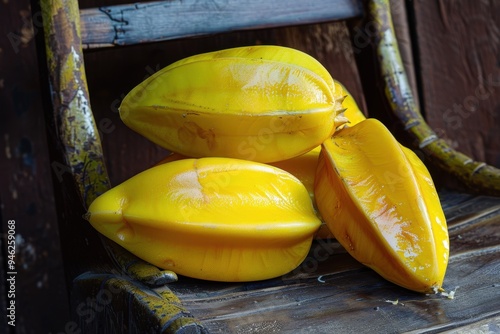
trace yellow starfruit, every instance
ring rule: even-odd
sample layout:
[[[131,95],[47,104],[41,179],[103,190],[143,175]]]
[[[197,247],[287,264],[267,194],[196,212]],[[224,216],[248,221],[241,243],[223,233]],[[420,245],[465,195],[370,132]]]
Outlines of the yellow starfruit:
[[[307,255],[314,235],[321,223],[315,214],[308,192],[296,177],[275,167],[260,163],[228,158],[201,158],[197,159],[184,159],[161,164],[136,175],[98,197],[89,207],[87,217],[95,229],[139,257],[157,266],[190,277],[218,281],[249,281],[273,278],[287,273],[297,267]]]
[[[322,144],[315,184],[315,198],[322,217],[335,237],[354,258],[373,269],[386,279],[406,288],[420,292],[430,292],[441,289],[449,257],[449,242],[446,220],[434,184],[426,167],[412,151],[401,146],[382,123],[374,119],[367,119],[354,126],[342,129],[334,136]]]
[[[321,148],[321,146],[317,146],[316,148],[300,156],[285,160],[272,163],[269,163],[269,165],[279,168],[293,175],[298,178],[300,182],[304,185],[310,196],[313,206],[318,217],[321,220],[319,213],[316,208],[314,196],[314,180],[316,172],[318,159]],[[322,221],[321,225],[315,235],[315,238],[325,239],[332,237],[331,233],[325,223]],[[162,164],[182,159],[187,159],[188,157],[176,153],[172,153],[156,164]]]
[[[252,46],[225,50],[192,56],[169,65],[145,80],[129,92],[119,108],[121,118],[127,126],[168,150],[196,158],[211,156],[227,157],[264,162],[272,162],[288,159],[307,152],[320,144],[334,133],[336,127],[345,122],[342,113],[343,92],[340,85],[336,85],[327,70],[313,57],[294,49],[276,46]]]

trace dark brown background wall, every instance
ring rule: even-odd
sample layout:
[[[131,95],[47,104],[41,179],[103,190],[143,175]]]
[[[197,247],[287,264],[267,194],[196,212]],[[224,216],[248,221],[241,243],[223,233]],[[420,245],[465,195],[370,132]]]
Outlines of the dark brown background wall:
[[[7,220],[14,219],[16,223],[18,253],[16,257],[17,280],[16,291],[17,314],[16,331],[22,333],[63,332],[68,319],[66,292],[53,195],[54,164],[48,157],[34,39],[40,28],[40,17],[36,15],[34,25],[30,20],[29,0],[5,0],[0,3],[0,79],[1,145],[0,156],[2,176],[0,181],[1,233],[6,234]],[[404,15],[405,7],[398,1],[397,18],[400,23],[400,37],[410,46],[409,36],[414,37],[414,51],[403,52],[410,68],[415,68],[414,84],[420,91],[420,103],[430,124],[456,147],[476,158],[500,167],[500,51],[500,3],[496,1],[461,0],[457,1],[407,1],[408,21]],[[194,54],[228,47],[256,44],[278,44],[297,48],[311,54],[324,64],[334,77],[344,83],[362,107],[366,109],[348,29],[344,22],[224,34],[205,38],[86,52],[85,57],[92,106],[101,135],[112,183],[117,184],[161,159],[166,152],[126,128],[119,119],[117,108],[122,97],[145,77],[176,60]],[[3,260],[0,282],[2,289],[0,303],[5,303],[5,266]],[[98,6],[97,1],[80,1],[81,7]],[[372,105],[369,114],[385,113]],[[98,5],[110,5],[121,1],[101,1]],[[0,256],[5,260],[5,243]],[[0,325],[5,325],[5,317],[1,316]],[[357,51],[364,48],[361,42]]]
[[[411,1],[414,30],[416,36],[422,104],[427,116],[427,120],[441,136],[446,138],[455,147],[477,159],[496,166],[500,166],[500,1],[433,1],[429,2]]]

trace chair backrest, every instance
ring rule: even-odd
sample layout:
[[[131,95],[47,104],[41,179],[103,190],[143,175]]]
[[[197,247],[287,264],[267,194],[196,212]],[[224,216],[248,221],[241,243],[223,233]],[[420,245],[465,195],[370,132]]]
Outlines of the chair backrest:
[[[278,2],[250,1],[227,2],[173,1],[159,1],[79,10],[77,1],[41,1],[45,24],[46,48],[50,83],[52,90],[52,108],[59,121],[55,122],[67,164],[62,163],[59,167],[60,174],[69,171],[73,174],[84,204],[89,205],[92,200],[110,186],[102,156],[102,150],[96,124],[91,110],[85,71],[83,48],[98,48],[116,45],[129,45],[217,33],[241,29],[254,29],[322,22],[352,18],[361,16],[363,12],[361,1],[349,0],[321,0],[313,3],[287,0]],[[73,128],[83,128],[85,131],[71,132]]]
[[[82,217],[87,206],[99,195],[111,186],[108,176],[97,124],[93,115],[86,76],[83,49],[91,49],[147,43],[245,29],[257,29],[342,20],[361,16],[363,12],[361,1],[349,0],[325,0],[309,2],[287,0],[275,2],[269,1],[161,1],[85,9],[80,10],[77,0],[41,0],[40,5],[44,23],[44,45],[47,68],[46,75],[51,98],[47,103],[46,118],[49,129],[49,145],[54,148],[51,153],[52,165],[58,184],[55,191],[63,253],[68,286],[72,287],[72,312],[78,313],[78,306],[98,289],[106,291],[120,291],[110,302],[115,311],[127,314],[127,306],[138,304],[145,316],[128,319],[129,323],[142,332],[150,332],[153,327],[159,332],[170,332],[195,326],[202,332],[201,327],[180,304],[176,297],[165,288],[155,289],[176,277],[170,272],[162,271],[142,261],[115,244],[97,234]],[[91,322],[92,331],[105,331],[102,325],[107,323],[106,312],[96,314],[97,319]],[[127,273],[133,280],[112,274],[118,270]],[[79,317],[82,326],[86,326],[84,318]]]

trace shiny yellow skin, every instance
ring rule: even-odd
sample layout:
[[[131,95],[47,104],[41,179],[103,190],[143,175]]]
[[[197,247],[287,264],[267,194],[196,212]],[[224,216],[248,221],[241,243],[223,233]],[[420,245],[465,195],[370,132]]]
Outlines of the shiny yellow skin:
[[[318,162],[319,155],[321,150],[321,145],[304,154],[290,159],[269,163],[274,166],[282,169],[290,173],[299,179],[304,185],[308,191],[318,216],[323,221],[314,238],[325,239],[333,237],[333,236],[327,225],[323,220],[317,208],[314,196],[314,183]],[[353,97],[345,87],[338,81],[334,79],[333,84],[338,91],[342,91],[345,97],[342,102],[342,106],[345,110],[343,114],[348,121],[345,126],[353,126],[366,119],[366,118]],[[159,163],[164,163],[187,158],[187,157],[174,152]]]
[[[272,163],[269,163],[269,165],[279,168],[297,177],[306,188],[312,200],[314,197],[314,181],[318,159],[321,148],[321,146],[317,146],[316,148],[302,155],[293,158]],[[156,164],[157,165],[179,160],[191,158],[177,153],[172,153]]]
[[[90,205],[87,216],[90,222],[98,231],[139,257],[161,268],[171,270],[178,274],[195,278],[218,281],[249,281],[273,278],[287,273],[297,267],[308,253],[314,234],[321,224],[314,211],[308,192],[298,179],[289,173],[265,164],[229,158],[199,158],[174,161],[155,166],[131,178],[100,196]]]
[[[314,181],[317,164],[321,146],[317,146],[317,147],[306,153],[300,156],[289,159],[276,162],[270,163],[270,165],[277,167],[286,171],[290,173],[299,179],[308,191],[312,200],[314,197]]]
[[[314,182],[317,166],[319,154],[321,150],[320,145],[304,154],[293,158],[270,163],[270,165],[280,168],[290,173],[299,179],[304,185],[308,191],[315,207],[314,190]],[[348,121],[346,124],[353,126],[366,118],[353,97],[345,87],[338,81],[333,78],[333,89],[339,92],[343,92],[345,97],[342,102],[342,106],[345,110],[343,115]],[[333,236],[326,225],[323,221],[315,236],[317,238],[328,238]],[[162,163],[187,158],[177,153],[173,153],[162,161]],[[264,50],[258,48],[257,52],[263,52]],[[260,54],[254,54],[256,57]]]
[[[314,196],[314,182],[319,156],[321,149],[320,145],[306,153],[299,156],[284,160],[274,162],[269,164],[282,169],[290,173],[299,179],[304,185],[308,191],[314,206],[316,208],[316,204]],[[353,97],[343,85],[338,81],[333,78],[333,87],[338,91],[342,91],[345,97],[342,102],[342,106],[345,110],[343,116],[349,121],[345,124],[348,126],[353,126],[366,118]],[[324,239],[331,238],[332,234],[323,220],[314,238]],[[187,157],[174,152],[159,163],[164,163],[187,158]],[[316,209],[317,215],[321,219],[320,214]]]
[[[273,162],[288,159],[305,153],[319,145],[334,133],[336,127],[343,122],[342,117],[336,117],[341,113],[343,94],[341,87],[335,84],[327,70],[313,57],[294,49],[276,46],[252,46],[230,49],[197,55],[176,62],[159,71],[135,87],[124,99],[120,107],[120,116],[125,124],[152,141],[171,151],[193,157],[205,157],[210,156],[229,157],[262,162]]]
[[[316,148],[300,156],[268,164],[270,165],[279,168],[297,177],[305,187],[308,192],[318,217],[321,220],[319,213],[316,208],[314,196],[314,182],[319,154],[321,150],[321,146],[317,146]],[[315,238],[325,239],[332,237],[332,235],[325,223],[322,221],[320,228],[316,231]],[[188,157],[176,153],[172,153],[157,164],[161,164],[182,159],[187,159]]]
[[[449,242],[446,221],[434,184],[425,166],[413,152],[401,146],[383,124],[374,119],[367,119],[354,126],[342,129],[334,136],[322,144],[315,184],[315,199],[322,216],[335,237],[354,258],[373,269],[386,279],[411,290],[429,293],[441,288],[447,266],[449,253]]]

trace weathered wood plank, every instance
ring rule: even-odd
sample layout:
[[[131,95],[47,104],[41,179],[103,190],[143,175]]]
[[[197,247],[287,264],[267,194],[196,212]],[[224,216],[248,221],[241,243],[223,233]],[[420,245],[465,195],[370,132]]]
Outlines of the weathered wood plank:
[[[187,1],[160,1],[86,9],[81,10],[81,28],[83,45],[90,48],[117,45],[126,45],[187,37],[239,30],[264,28],[295,25],[340,20],[360,16],[362,12],[361,1],[345,0],[297,1],[290,0],[273,2],[261,0],[257,1],[253,0],[229,1],[225,0],[207,1],[185,0]]]
[[[398,333],[417,329],[423,331],[427,328],[451,329],[455,326],[469,324],[485,318],[500,314],[498,298],[498,273],[500,269],[497,253],[457,259],[451,262],[446,281],[448,291],[457,289],[454,300],[440,295],[423,295],[410,292],[386,282],[373,272],[363,268],[321,277],[323,283],[314,278],[303,280],[298,283],[278,285],[259,289],[242,288],[240,293],[236,292],[205,298],[182,299],[184,304],[211,332],[238,333],[250,333],[267,327],[278,329],[283,332],[316,333],[375,333]],[[391,301],[398,302],[395,306]]]
[[[444,286],[448,292],[455,291],[454,300],[442,294],[431,295],[419,294],[399,287],[383,279],[374,272],[358,263],[334,240],[315,242],[305,262],[294,272],[273,280],[243,284],[234,284],[207,282],[183,278],[171,286],[185,305],[211,333],[255,333],[259,332],[334,333],[365,333],[438,332],[464,326],[471,329],[488,323],[488,319],[497,319],[500,314],[500,280],[500,198],[474,197],[464,194],[442,193],[442,200],[447,218],[451,217],[453,221],[450,227],[451,255]]]

